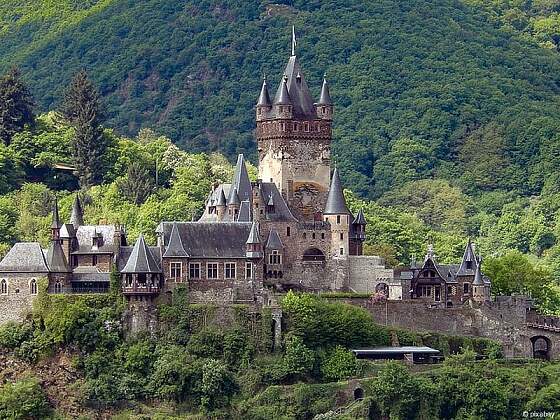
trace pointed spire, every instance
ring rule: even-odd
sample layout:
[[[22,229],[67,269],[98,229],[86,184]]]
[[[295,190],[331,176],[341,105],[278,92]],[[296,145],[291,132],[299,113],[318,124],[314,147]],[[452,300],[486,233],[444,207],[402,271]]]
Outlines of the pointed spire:
[[[367,222],[364,215],[363,210],[364,209],[360,208],[358,213],[355,218],[353,222],[354,225],[366,225],[367,223]]]
[[[169,243],[163,255],[165,257],[188,257],[189,255],[185,250],[179,232],[178,227],[176,222],[173,222],[172,228],[170,236]]]
[[[266,77],[264,77],[262,86],[259,98],[258,99],[257,106],[267,107],[271,107],[272,104],[271,101],[266,80]]]
[[[223,187],[220,192],[218,200],[216,206],[226,206],[227,202],[226,203],[226,198],[223,189]]]
[[[81,203],[79,196],[79,194],[77,193],[74,200],[71,213],[70,222],[74,227],[76,230],[79,226],[84,225],[83,215],[83,211]]]
[[[288,80],[286,75],[285,74],[279,86],[276,94],[274,100],[274,105],[290,105],[292,104],[288,90],[287,84],[287,80]]]
[[[258,223],[257,221],[253,221],[249,235],[247,239],[246,244],[250,245],[251,244],[261,244],[261,241],[259,235],[259,228]]]
[[[69,270],[65,255],[61,245],[60,241],[52,241],[47,252],[47,265],[50,272],[61,273],[68,272]]]
[[[484,285],[484,283],[481,271],[482,259],[479,259],[476,269],[473,285]]]
[[[237,222],[251,222],[252,218],[252,214],[250,202],[248,201],[242,201],[240,205],[240,207],[238,215]]]
[[[433,244],[431,243],[429,243],[427,247],[427,252],[425,257],[425,261],[427,261],[429,259],[434,260],[435,256]]]
[[[338,168],[335,168],[332,178],[324,213],[325,215],[334,214],[350,214],[344,198],[342,186],[338,172]]]
[[[142,234],[141,234],[136,242],[125,266],[120,273],[160,273],[161,271],[159,266],[151,251],[147,245]]]
[[[316,104],[321,105],[329,105],[329,106],[333,104],[330,95],[329,87],[326,79],[324,76],[319,102]]]
[[[53,207],[51,229],[60,229],[62,225],[60,221],[58,206],[58,201],[56,195],[55,197]]]
[[[291,56],[295,56],[296,54],[296,49],[297,43],[296,38],[295,27],[296,26],[292,25],[292,35],[291,52]]]
[[[457,275],[471,275],[475,274],[476,269],[478,262],[473,244],[470,237],[469,237],[464,253],[460,268],[457,273]]]
[[[237,189],[232,189],[232,191],[229,196],[228,203],[228,205],[235,205],[239,206],[241,202],[239,198],[239,196],[237,192]]]
[[[239,154],[236,165],[230,190],[230,195],[228,198],[228,203],[233,199],[232,194],[233,196],[234,190],[238,195],[238,201],[251,201],[252,197],[252,188],[245,162],[243,154]]]

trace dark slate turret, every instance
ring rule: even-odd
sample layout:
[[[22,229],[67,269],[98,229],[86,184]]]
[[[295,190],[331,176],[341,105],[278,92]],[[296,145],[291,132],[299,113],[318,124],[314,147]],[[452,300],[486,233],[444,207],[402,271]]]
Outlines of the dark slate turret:
[[[241,202],[236,188],[232,188],[230,194],[229,193],[228,205],[230,205],[239,206]]]
[[[294,55],[290,57],[284,72],[287,90],[289,96],[290,102],[293,107],[293,114],[295,118],[310,119],[316,119],[316,111],[313,98],[305,80],[298,58]]]
[[[252,189],[245,162],[243,154],[239,154],[238,157],[230,191],[230,200],[234,189],[237,193],[240,201],[251,201],[252,195]]]
[[[363,210],[361,207],[353,222],[353,225],[366,225],[367,223],[367,222],[364,215]]]
[[[146,243],[143,235],[140,235],[136,242],[127,262],[125,266],[121,271],[121,273],[160,273],[161,271],[160,267]]]
[[[272,102],[270,97],[266,80],[266,78],[264,78],[260,94],[258,99],[257,106],[258,107],[270,108],[272,106]]]
[[[469,237],[467,245],[466,245],[461,265],[456,275],[462,276],[469,275],[474,275],[477,268],[478,263],[476,255],[474,250],[474,246]]]
[[[47,254],[46,262],[50,272],[57,273],[65,273],[69,271],[69,269],[65,255],[59,240],[53,240],[50,245]]]
[[[475,276],[473,281],[473,285],[480,286],[484,286],[483,276],[482,275],[481,270],[482,260],[479,260],[476,269]]]
[[[251,222],[252,220],[252,215],[251,206],[249,201],[242,201],[240,205],[239,211],[237,219],[237,222]]]
[[[292,105],[292,102],[289,95],[287,85],[287,78],[285,75],[279,86],[276,94],[274,100],[274,105]]]
[[[261,240],[259,234],[259,230],[258,221],[253,221],[250,232],[246,242],[246,258],[262,258],[262,245]]]
[[[80,199],[78,194],[76,194],[73,204],[72,209],[70,220],[70,222],[74,227],[76,229],[80,226],[84,225],[83,215],[83,211]]]
[[[326,78],[324,78],[323,81],[320,97],[319,101],[318,101],[317,105],[321,105],[332,106],[333,104],[330,94],[329,87]]]
[[[179,232],[178,227],[176,222],[174,222],[172,228],[170,236],[169,243],[162,257],[189,257],[188,253],[185,250]]]
[[[327,200],[324,213],[325,215],[342,214],[350,214],[344,198],[342,186],[338,173],[338,169],[335,168],[332,177],[331,183]]]
[[[56,196],[54,202],[53,206],[52,217],[51,229],[52,239],[58,240],[60,236],[60,229],[62,225],[60,220],[58,206],[58,202]]]
[[[225,195],[223,189],[221,189],[216,206],[219,207],[225,207],[226,205],[227,204]]]

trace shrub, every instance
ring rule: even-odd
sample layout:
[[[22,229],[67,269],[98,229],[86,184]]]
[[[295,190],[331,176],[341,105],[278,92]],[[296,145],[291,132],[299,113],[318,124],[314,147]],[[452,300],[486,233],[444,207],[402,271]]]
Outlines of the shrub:
[[[33,378],[28,378],[12,383],[7,383],[0,388],[0,418],[11,419],[39,419],[43,418],[49,414],[50,408],[46,397],[37,379]]]
[[[297,378],[310,374],[313,369],[315,358],[315,353],[305,345],[301,337],[297,336],[291,336],[287,338],[286,349],[283,361],[284,361],[284,366],[288,375]]]
[[[321,368],[321,372],[323,377],[328,380],[335,381],[346,379],[355,375],[357,371],[357,365],[355,355],[343,347],[337,346],[323,361]]]
[[[21,323],[10,322],[0,327],[0,347],[7,349],[14,349],[22,344],[21,343],[28,339],[32,337],[32,325],[25,323],[21,324]]]

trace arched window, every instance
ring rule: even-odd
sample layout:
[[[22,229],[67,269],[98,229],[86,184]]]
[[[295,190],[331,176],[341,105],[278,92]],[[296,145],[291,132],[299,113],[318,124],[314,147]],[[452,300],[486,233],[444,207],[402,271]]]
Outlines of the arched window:
[[[54,293],[58,294],[62,293],[62,285],[60,281],[56,281],[56,282],[54,286]]]
[[[303,255],[303,261],[325,261],[325,256],[322,251],[316,248],[310,248],[305,251]]]
[[[6,280],[4,279],[2,279],[0,283],[0,294],[4,295],[8,294],[8,284]]]
[[[468,294],[469,292],[469,283],[463,283],[464,290],[464,294]]]
[[[37,293],[37,283],[36,279],[31,279],[30,284],[30,294],[32,295],[36,295]]]

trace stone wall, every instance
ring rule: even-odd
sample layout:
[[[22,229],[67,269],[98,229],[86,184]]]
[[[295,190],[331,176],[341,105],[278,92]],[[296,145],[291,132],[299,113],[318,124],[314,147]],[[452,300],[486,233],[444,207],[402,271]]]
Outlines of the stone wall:
[[[24,273],[18,274],[13,273],[9,276],[1,277],[0,282],[3,278],[7,283],[7,294],[0,294],[0,325],[4,324],[11,321],[22,321],[27,314],[31,312],[33,301],[37,295],[31,293],[31,281],[34,280],[37,282],[37,291],[39,287],[39,277]]]
[[[385,268],[383,259],[377,256],[349,256],[349,267],[348,290],[359,293],[370,293],[375,292],[376,286],[380,283],[384,283],[388,285],[393,279],[393,270]]]

